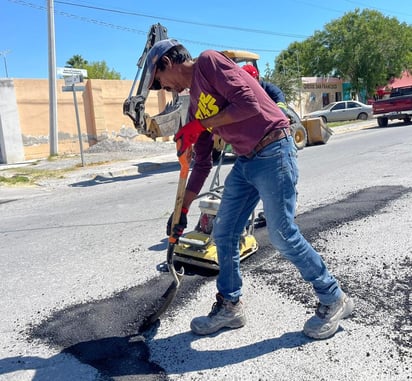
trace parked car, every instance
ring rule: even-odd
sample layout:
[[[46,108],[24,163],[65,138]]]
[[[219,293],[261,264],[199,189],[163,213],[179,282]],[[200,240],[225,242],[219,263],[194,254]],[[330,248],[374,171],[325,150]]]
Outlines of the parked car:
[[[359,119],[360,120],[366,120],[372,117],[372,106],[364,104],[360,102],[351,100],[352,101],[343,101],[333,102],[327,105],[320,110],[309,113],[304,116],[306,118],[318,117],[322,118],[325,123],[328,122],[342,121]]]

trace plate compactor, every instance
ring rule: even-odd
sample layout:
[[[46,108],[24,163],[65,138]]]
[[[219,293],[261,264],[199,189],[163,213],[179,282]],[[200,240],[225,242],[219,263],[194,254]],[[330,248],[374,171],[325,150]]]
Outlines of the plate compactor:
[[[180,237],[174,249],[174,261],[178,263],[191,265],[214,270],[219,270],[219,266],[216,246],[213,240],[213,223],[220,205],[223,187],[219,185],[219,178],[220,170],[225,156],[224,152],[219,159],[209,191],[201,194],[197,197],[201,214],[197,225],[194,230],[186,233]],[[258,250],[258,244],[254,236],[254,213],[253,213],[248,224],[245,228],[240,240],[240,261],[244,260]]]

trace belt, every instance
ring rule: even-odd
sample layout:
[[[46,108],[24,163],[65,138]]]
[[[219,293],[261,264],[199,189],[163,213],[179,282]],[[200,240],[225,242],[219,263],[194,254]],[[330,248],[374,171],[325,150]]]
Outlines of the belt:
[[[270,144],[285,138],[291,135],[290,133],[290,129],[288,128],[282,128],[280,129],[272,130],[272,131],[268,133],[264,136],[250,153],[244,156],[249,159],[256,155],[258,153],[264,148]]]

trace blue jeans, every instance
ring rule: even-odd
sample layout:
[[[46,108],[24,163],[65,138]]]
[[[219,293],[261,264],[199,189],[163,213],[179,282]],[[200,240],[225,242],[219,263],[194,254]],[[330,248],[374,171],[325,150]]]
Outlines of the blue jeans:
[[[263,208],[267,223],[270,241],[283,257],[291,261],[297,268],[305,281],[311,282],[320,302],[324,304],[331,304],[336,301],[342,292],[336,280],[329,272],[321,257],[304,238],[294,220],[296,200],[296,186],[298,178],[298,172],[296,156],[296,149],[293,143],[293,138],[289,137],[270,144],[253,157],[249,159],[243,156],[238,157],[231,171],[226,179],[220,207],[213,226],[213,237],[217,247],[219,265],[220,269],[217,281],[217,288],[224,298],[236,302],[242,294],[242,279],[240,270],[239,243],[240,237],[251,214],[261,198],[263,204]]]

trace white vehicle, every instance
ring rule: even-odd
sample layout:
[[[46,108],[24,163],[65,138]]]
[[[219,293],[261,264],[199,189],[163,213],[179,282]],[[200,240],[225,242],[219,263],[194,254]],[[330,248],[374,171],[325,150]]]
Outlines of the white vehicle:
[[[372,117],[372,106],[364,104],[358,101],[350,100],[348,101],[343,101],[333,102],[325,106],[320,110],[311,112],[305,115],[303,118],[307,118],[320,117],[325,123],[330,122],[342,121],[351,120],[366,120]]]

